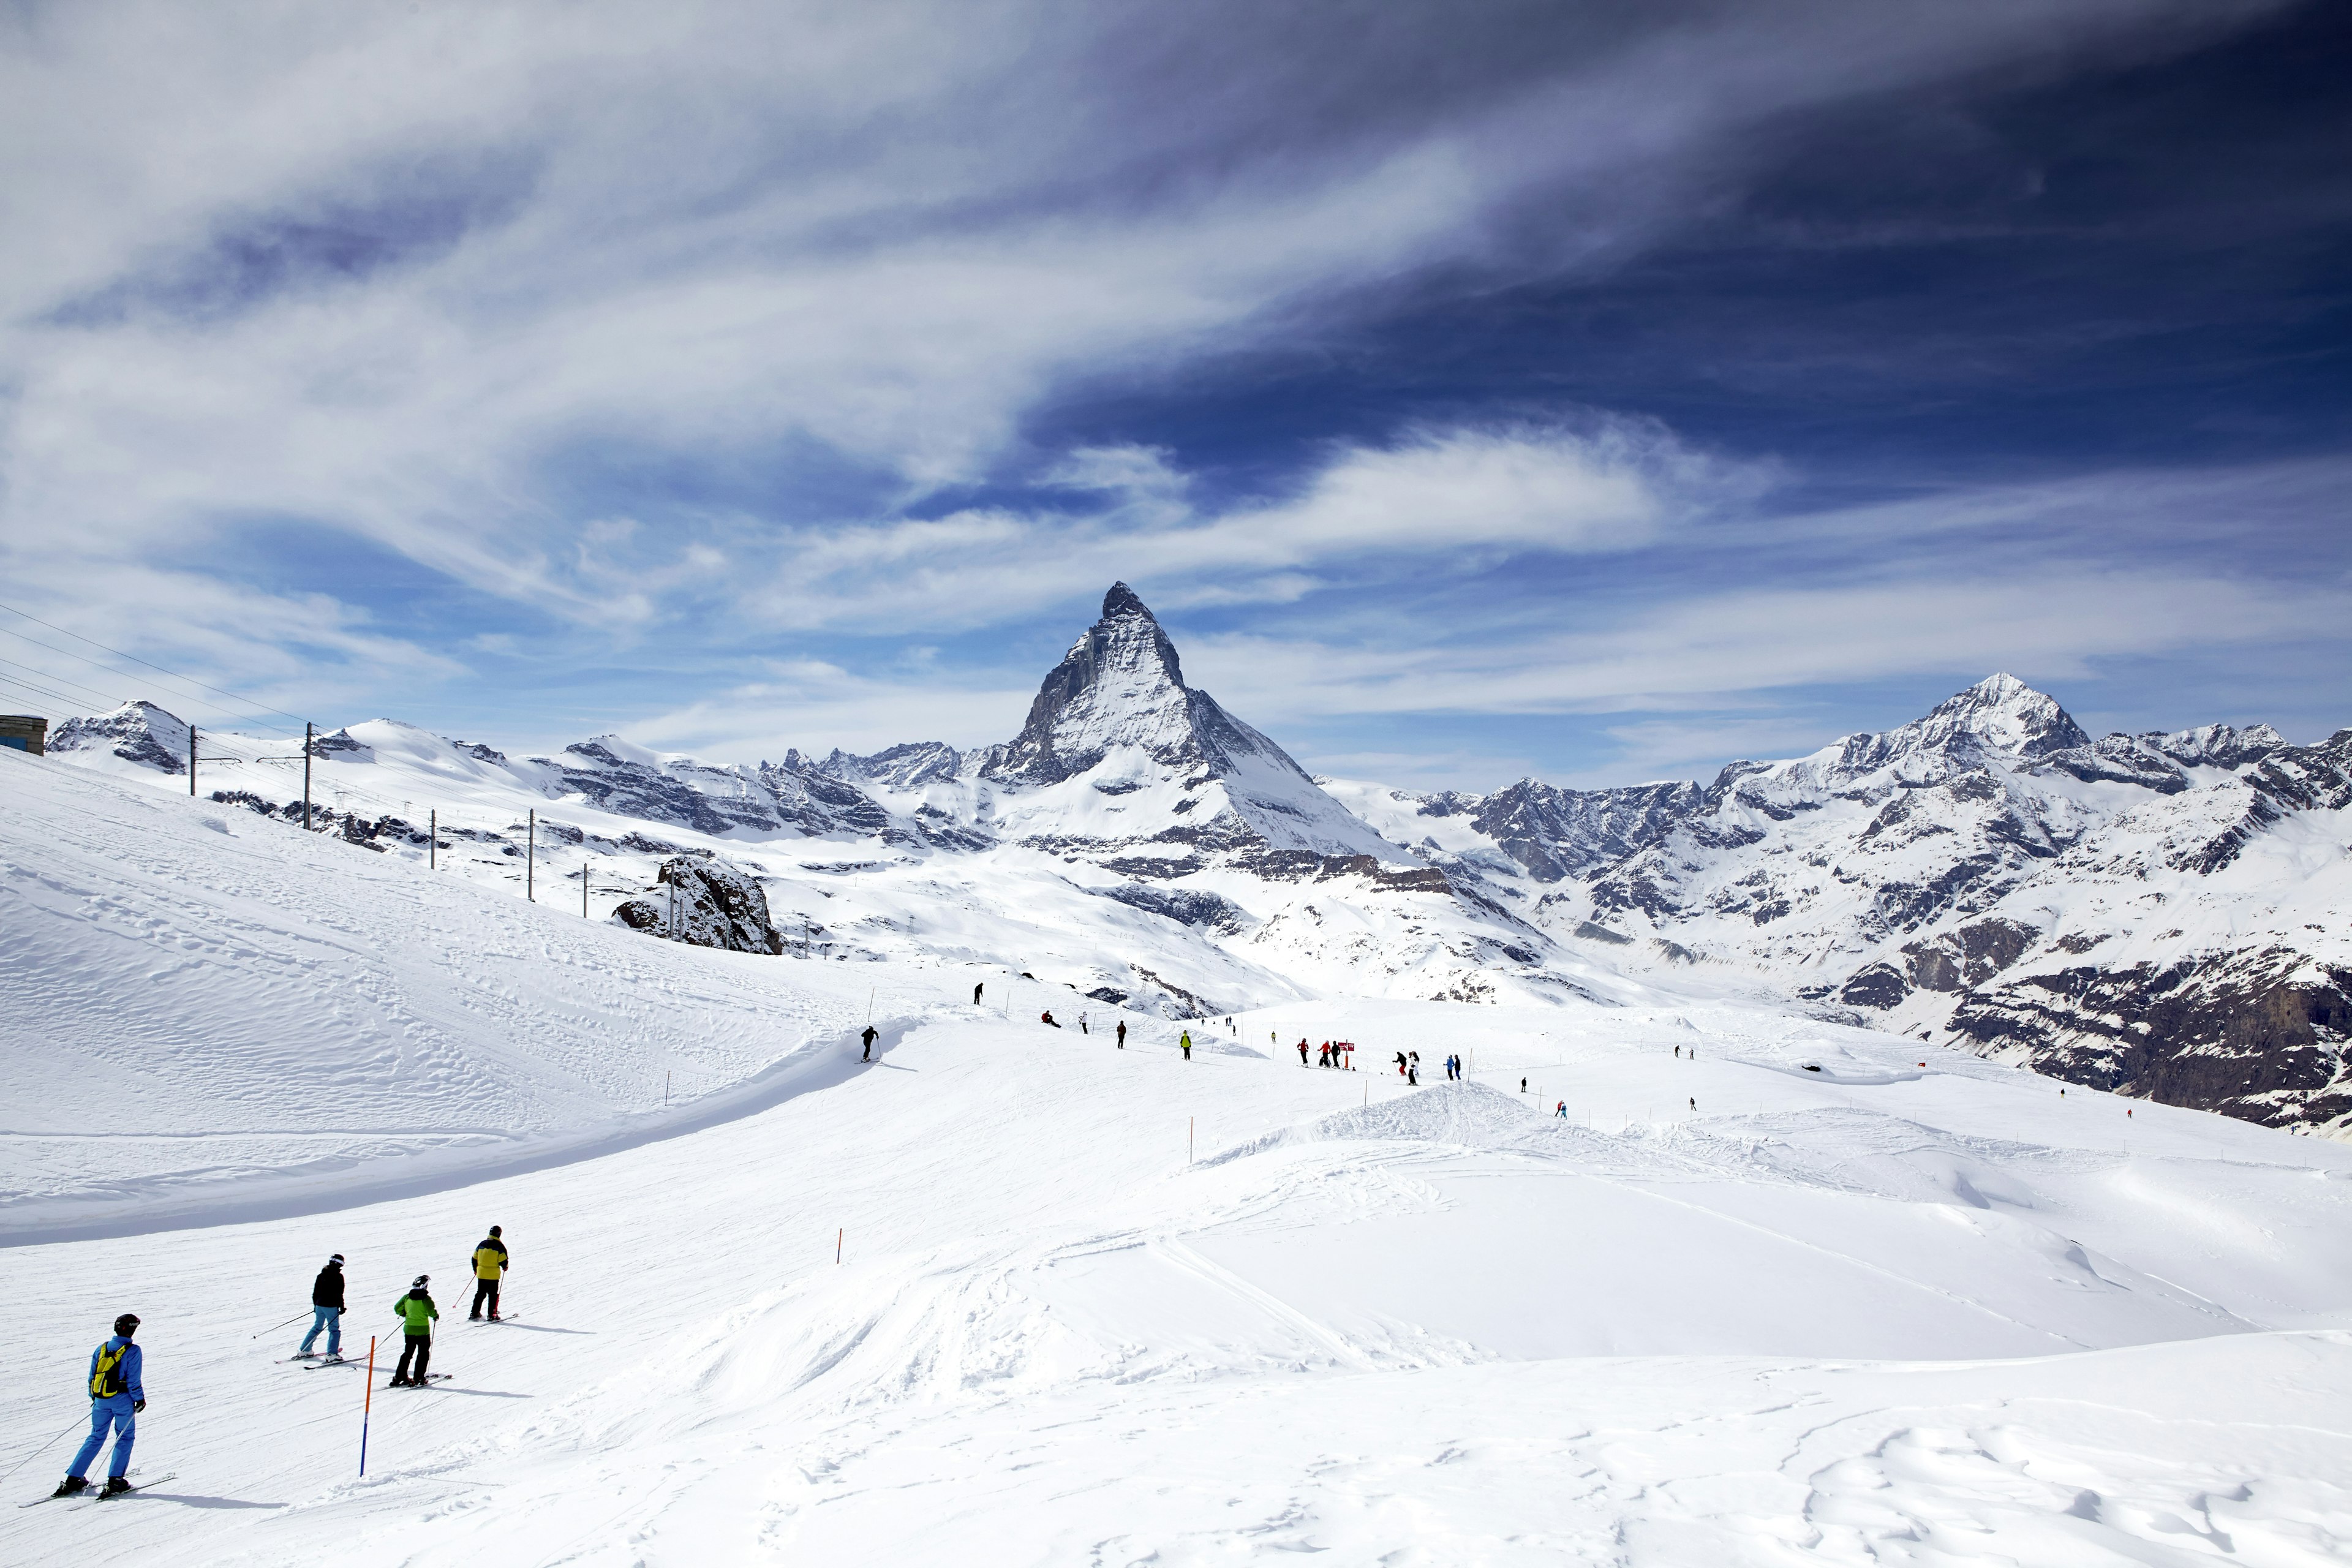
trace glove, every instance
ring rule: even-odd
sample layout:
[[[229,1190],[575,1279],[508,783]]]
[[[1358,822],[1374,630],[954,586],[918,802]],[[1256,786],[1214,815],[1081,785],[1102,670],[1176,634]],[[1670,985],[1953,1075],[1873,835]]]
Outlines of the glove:
[[[134,1414],[143,1412],[146,1406],[146,1401],[140,1399],[134,1401]]]

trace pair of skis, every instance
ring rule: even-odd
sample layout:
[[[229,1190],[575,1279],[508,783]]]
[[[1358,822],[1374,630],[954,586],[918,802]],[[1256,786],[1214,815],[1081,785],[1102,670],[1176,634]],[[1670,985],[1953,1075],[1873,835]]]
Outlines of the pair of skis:
[[[177,1472],[168,1472],[163,1475],[133,1483],[126,1489],[109,1494],[99,1487],[92,1487],[84,1491],[59,1495],[55,1493],[17,1506],[22,1510],[50,1501],[66,1500],[87,1506],[125,1496],[175,1479]]]

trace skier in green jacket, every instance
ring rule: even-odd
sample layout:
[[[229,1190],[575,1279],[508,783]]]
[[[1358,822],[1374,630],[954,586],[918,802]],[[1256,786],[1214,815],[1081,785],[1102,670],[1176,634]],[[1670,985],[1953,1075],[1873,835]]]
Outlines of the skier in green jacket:
[[[429,1275],[418,1275],[408,1292],[394,1303],[394,1312],[403,1320],[404,1335],[404,1349],[390,1386],[423,1386],[426,1384],[433,1326],[440,1314],[428,1291]]]

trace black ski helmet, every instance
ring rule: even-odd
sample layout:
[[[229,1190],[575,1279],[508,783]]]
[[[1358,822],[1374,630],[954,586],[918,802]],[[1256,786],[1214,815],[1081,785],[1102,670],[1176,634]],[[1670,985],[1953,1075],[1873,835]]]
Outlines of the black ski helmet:
[[[502,1233],[499,1226],[494,1225],[489,1227],[488,1235],[493,1237],[500,1237]]]
[[[412,1283],[412,1290],[426,1288],[429,1281],[429,1274],[419,1274]]]
[[[128,1336],[135,1332],[140,1324],[141,1320],[134,1314],[126,1312],[119,1316],[114,1323],[114,1331],[118,1335]]]

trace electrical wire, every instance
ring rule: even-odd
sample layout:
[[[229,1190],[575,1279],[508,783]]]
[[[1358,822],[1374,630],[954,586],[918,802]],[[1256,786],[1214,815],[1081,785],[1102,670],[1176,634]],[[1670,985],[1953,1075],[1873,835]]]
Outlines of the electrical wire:
[[[123,706],[123,700],[86,687],[41,668],[0,658],[0,664],[55,681],[116,706]]]
[[[0,674],[0,683],[34,693],[47,700],[63,704],[68,710],[82,706],[79,700],[55,690],[18,678]]]
[[[184,675],[100,642],[47,621],[9,605],[0,602],[0,609],[111,654],[188,684],[199,687],[240,703],[252,700],[238,694]],[[299,717],[265,704],[256,703],[254,707],[260,711],[273,713],[297,722],[309,722]],[[69,657],[84,658],[85,661],[95,664],[96,660],[88,660],[87,656],[72,655],[66,650],[51,648],[51,651],[65,653]],[[24,638],[29,642],[35,639]]]

